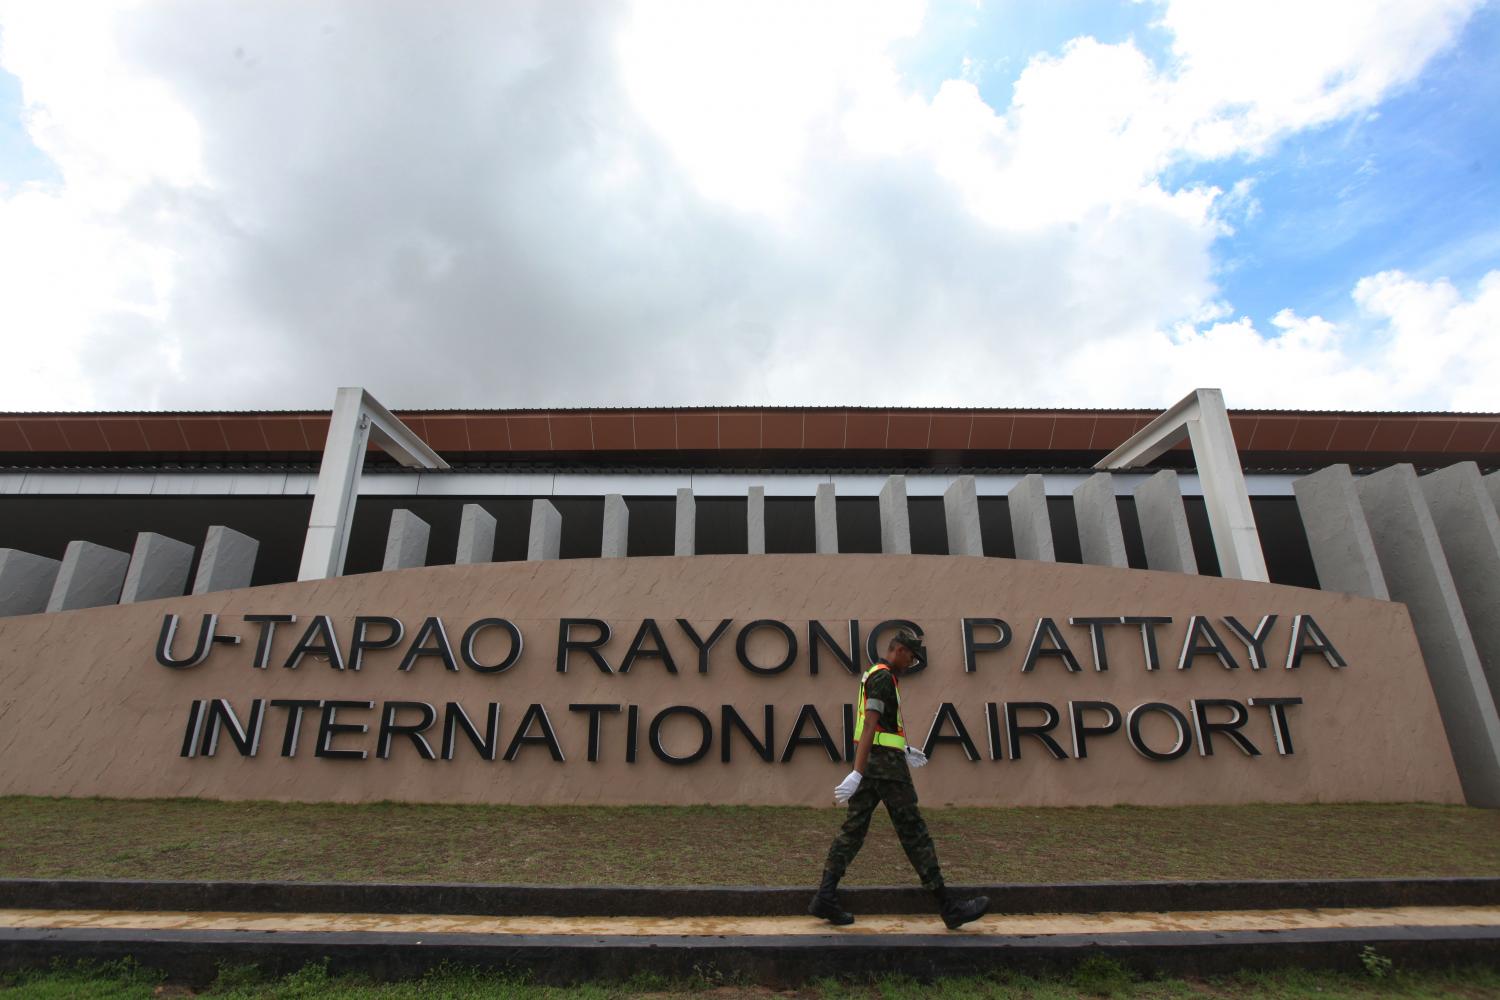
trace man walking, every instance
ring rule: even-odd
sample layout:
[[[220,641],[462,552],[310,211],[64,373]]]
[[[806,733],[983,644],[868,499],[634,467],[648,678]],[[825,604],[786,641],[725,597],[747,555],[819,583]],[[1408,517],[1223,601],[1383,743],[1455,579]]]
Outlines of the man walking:
[[[848,804],[848,815],[827,856],[821,885],[809,908],[809,913],[837,925],[849,925],[855,918],[840,907],[835,890],[850,863],[861,848],[877,804],[884,801],[901,844],[924,888],[933,894],[946,927],[953,930],[984,915],[989,903],[988,896],[960,902],[948,896],[936,855],[935,847],[918,807],[918,801],[908,766],[921,767],[927,762],[923,751],[907,746],[900,708],[899,677],[926,652],[916,635],[903,629],[889,643],[884,660],[873,665],[861,678],[855,721],[856,750],[853,771],[835,788],[835,802]]]

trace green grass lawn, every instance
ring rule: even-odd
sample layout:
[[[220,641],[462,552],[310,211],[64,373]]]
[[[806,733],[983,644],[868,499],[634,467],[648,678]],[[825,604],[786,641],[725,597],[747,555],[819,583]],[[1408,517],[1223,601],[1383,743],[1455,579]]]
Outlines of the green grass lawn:
[[[1163,998],[1247,998],[1500,997],[1500,970],[1485,968],[1415,973],[1372,965],[1370,975],[1298,971],[1249,973],[1206,980],[1144,980],[1105,960],[1085,961],[1070,975],[1039,979],[1015,975],[919,983],[895,977],[860,984],[821,982],[790,991],[698,981],[672,984],[642,979],[623,984],[599,984],[568,988],[536,986],[482,972],[448,969],[411,982],[377,983],[350,977],[331,977],[316,965],[279,979],[264,978],[250,969],[227,969],[216,983],[200,992],[168,984],[153,970],[127,965],[61,968],[0,979],[0,996],[46,1000],[130,1000],[141,998],[202,996],[230,1000],[438,1000],[477,1000],[495,998],[510,1000],[613,1000],[617,998],[703,998],[707,1000],[768,1000],[777,996],[805,1000],[961,1000],[965,998],[1031,998],[1045,1000],[1080,997]]]
[[[346,805],[186,800],[106,800],[0,797],[0,877],[492,882],[541,884],[804,885],[815,882],[842,810],[781,807],[520,807],[383,804]],[[1358,804],[1163,808],[950,808],[925,811],[947,876],[953,883],[1476,875],[1500,876],[1500,811],[1444,806]],[[886,818],[878,815],[847,883],[906,884],[915,881]]]

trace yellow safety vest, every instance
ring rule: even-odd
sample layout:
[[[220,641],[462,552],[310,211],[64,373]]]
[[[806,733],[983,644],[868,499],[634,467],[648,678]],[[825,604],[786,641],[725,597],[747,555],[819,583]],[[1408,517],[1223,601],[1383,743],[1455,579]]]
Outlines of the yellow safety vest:
[[[899,685],[896,684],[896,698],[897,732],[890,732],[880,727],[878,720],[873,740],[874,745],[900,750],[905,750],[904,722],[901,715]],[[862,736],[866,711],[866,698],[865,689],[867,680],[878,670],[890,670],[889,665],[882,663],[876,663],[861,677],[854,733],[854,740],[857,745]],[[892,678],[894,683],[895,678],[893,673]]]

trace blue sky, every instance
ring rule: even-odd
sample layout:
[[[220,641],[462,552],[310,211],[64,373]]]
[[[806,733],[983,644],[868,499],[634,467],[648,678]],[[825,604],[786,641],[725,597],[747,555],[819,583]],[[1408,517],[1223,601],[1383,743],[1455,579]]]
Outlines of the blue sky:
[[[914,405],[1166,405],[1197,385],[1220,385],[1233,405],[1500,410],[1500,127],[1500,3],[1483,0],[1090,0],[834,0],[816,5],[745,0],[625,0],[581,21],[567,4],[382,5],[326,0],[315,22],[236,0],[213,6],[158,0],[78,16],[65,5],[0,2],[0,330],[20,331],[0,391],[11,407],[325,405],[330,384],[365,382],[395,406],[867,403],[893,357],[912,369],[902,399]],[[48,121],[45,154],[26,131],[33,114]],[[1029,68],[1026,109],[1011,105],[1016,81]]]
[[[1350,291],[1361,277],[1394,269],[1428,280],[1446,277],[1466,289],[1500,261],[1500,7],[1492,3],[1477,10],[1454,46],[1432,60],[1415,83],[1393,93],[1369,113],[1285,138],[1268,155],[1213,162],[1182,161],[1163,180],[1168,187],[1207,184],[1227,190],[1248,177],[1258,209],[1253,218],[1234,218],[1235,232],[1217,244],[1218,282],[1234,309],[1261,324],[1286,307],[1302,315],[1344,316],[1351,310]],[[1087,0],[1055,0],[1045,3],[939,3],[930,9],[921,35],[897,46],[903,68],[929,96],[947,79],[969,74],[987,103],[1000,110],[1010,103],[1013,84],[1030,59],[1040,53],[1058,54],[1071,39],[1087,35],[1107,44],[1131,41],[1159,66],[1171,63],[1171,36],[1156,23],[1159,9],[1151,3],[1104,4]]]
[[[1480,9],[1453,50],[1436,57],[1414,84],[1388,97],[1372,113],[1289,137],[1266,159],[1188,166],[1174,179],[1231,186],[1237,178],[1252,176],[1260,213],[1220,243],[1221,283],[1236,308],[1263,322],[1281,308],[1334,318],[1349,310],[1349,290],[1360,277],[1395,268],[1426,281],[1445,277],[1466,288],[1500,263],[1500,133],[1494,118],[1500,96],[1500,7]]]

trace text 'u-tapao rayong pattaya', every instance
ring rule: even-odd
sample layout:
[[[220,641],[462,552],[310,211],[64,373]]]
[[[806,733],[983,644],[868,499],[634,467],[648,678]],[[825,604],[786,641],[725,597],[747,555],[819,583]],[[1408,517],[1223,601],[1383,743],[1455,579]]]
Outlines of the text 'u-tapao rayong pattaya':
[[[998,617],[959,618],[962,670],[973,674],[986,664],[1006,668],[1006,657],[1025,674],[1052,662],[1073,673],[1132,665],[1154,672],[1168,662],[1185,671],[1205,657],[1224,668],[1261,670],[1275,664],[1296,670],[1310,653],[1336,669],[1348,664],[1311,614],[1269,614],[1244,618],[1201,614],[1038,617],[1023,648],[1008,620]],[[362,615],[339,621],[327,614],[266,613],[241,616],[246,629],[230,632],[219,615],[203,614],[191,651],[179,652],[180,615],[165,614],[156,646],[156,662],[172,669],[203,667],[218,646],[236,647],[253,637],[249,666],[295,670],[311,659],[343,672],[384,665],[405,672],[427,666],[499,676],[525,665],[526,638],[520,623],[498,616],[465,622],[460,632],[439,616],[425,616],[408,640],[408,625],[398,616]],[[555,646],[546,658],[560,674],[576,663],[610,674],[626,674],[646,661],[674,675],[687,668],[705,674],[718,665],[762,675],[784,674],[800,663],[814,676],[830,660],[854,675],[881,657],[881,638],[902,627],[925,637],[921,624],[905,619],[884,619],[868,630],[861,650],[862,622],[852,618],[835,627],[817,619],[805,622],[806,644],[799,640],[799,629],[778,619],[754,619],[738,626],[729,617],[707,625],[683,619],[662,626],[655,617],[640,620],[627,644],[615,643],[614,627],[602,618],[568,617],[555,622]],[[298,638],[278,656],[274,641],[288,632]],[[1112,650],[1111,635],[1129,636],[1125,651]],[[734,651],[714,655],[732,631]],[[907,673],[918,673],[929,665],[917,663]],[[1170,639],[1182,621],[1180,641]]]

